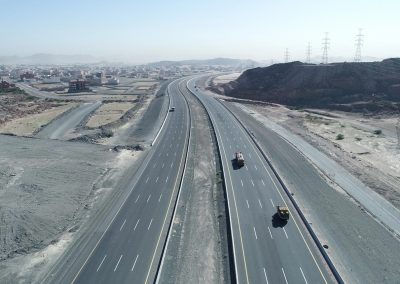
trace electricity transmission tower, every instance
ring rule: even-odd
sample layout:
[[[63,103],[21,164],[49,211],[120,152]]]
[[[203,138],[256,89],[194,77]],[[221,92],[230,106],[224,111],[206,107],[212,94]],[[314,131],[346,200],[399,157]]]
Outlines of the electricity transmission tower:
[[[364,35],[362,33],[362,29],[359,29],[359,31],[357,35],[356,36],[356,51],[355,53],[354,62],[361,62],[361,48],[363,45],[364,40],[363,39]]]
[[[287,63],[289,62],[290,57],[289,56],[289,52],[288,48],[285,49],[284,58],[284,62]]]
[[[306,63],[310,64],[311,62],[311,45],[309,41],[308,43],[307,50]]]
[[[322,62],[323,64],[327,64],[328,62],[328,51],[330,43],[330,40],[328,36],[330,34],[327,32],[326,31],[325,36],[322,40],[322,50],[323,48]]]

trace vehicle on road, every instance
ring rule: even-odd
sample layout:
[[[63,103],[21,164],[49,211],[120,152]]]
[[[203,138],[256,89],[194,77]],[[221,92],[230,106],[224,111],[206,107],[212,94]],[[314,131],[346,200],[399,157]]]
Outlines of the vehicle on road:
[[[285,206],[278,205],[277,208],[277,212],[279,217],[283,220],[288,220],[290,215],[288,208]]]
[[[175,111],[175,107],[171,107],[169,110],[169,112],[174,112]]]
[[[238,167],[240,167],[244,166],[244,158],[242,152],[236,152],[235,155],[235,159]]]

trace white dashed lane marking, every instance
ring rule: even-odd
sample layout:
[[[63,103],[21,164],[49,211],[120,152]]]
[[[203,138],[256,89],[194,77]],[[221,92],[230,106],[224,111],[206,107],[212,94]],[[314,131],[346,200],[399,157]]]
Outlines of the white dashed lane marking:
[[[98,267],[96,271],[97,272],[98,272],[103,263],[107,256],[108,255],[105,255]]]

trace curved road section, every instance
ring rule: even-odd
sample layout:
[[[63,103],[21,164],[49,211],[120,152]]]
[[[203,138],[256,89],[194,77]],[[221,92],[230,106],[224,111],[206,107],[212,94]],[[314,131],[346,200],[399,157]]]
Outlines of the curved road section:
[[[187,85],[190,91],[200,99],[209,113],[215,129],[220,149],[226,186],[236,273],[236,283],[330,283],[334,282],[331,275],[320,253],[297,214],[272,170],[266,162],[247,134],[234,117],[219,103],[214,99],[204,94],[195,86],[196,78],[188,81]],[[281,221],[276,213],[276,205],[287,205],[291,213],[290,220],[286,223]],[[241,151],[245,159],[245,166],[240,168],[235,164],[234,155],[235,151]]]
[[[69,132],[79,125],[80,122],[91,113],[99,107],[101,106],[101,100],[93,103],[83,103],[78,107],[61,116],[53,121],[48,125],[38,132],[35,136],[39,138],[56,139],[61,139]]]

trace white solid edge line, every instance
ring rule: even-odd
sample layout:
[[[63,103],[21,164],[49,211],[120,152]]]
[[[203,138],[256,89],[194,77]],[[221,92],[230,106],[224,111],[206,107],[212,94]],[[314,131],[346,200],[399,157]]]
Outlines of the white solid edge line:
[[[242,234],[240,223],[240,220],[238,212],[235,193],[233,189],[233,184],[230,171],[230,168],[227,166],[226,168],[228,172],[229,180],[230,181],[232,194],[235,207],[237,221],[241,246],[243,260],[245,268],[246,282],[249,283],[249,282],[246,259],[244,251],[243,239]],[[224,161],[228,166],[228,160],[227,156],[221,135],[216,122],[213,115],[209,111],[209,115],[213,124],[216,134],[217,138],[217,140],[219,136],[220,146],[221,148],[222,146],[222,153],[225,158],[225,160],[222,159],[222,166]],[[235,261],[236,280],[239,284],[238,275],[237,262]],[[228,208],[230,208],[229,203],[229,190],[227,190],[227,196]],[[234,237],[231,233],[232,237],[232,242],[234,249],[235,247]],[[234,259],[236,259],[235,249],[233,250],[234,254]],[[231,224],[233,224],[231,218],[231,214],[229,214]],[[227,180],[225,176],[225,171],[223,171],[225,180]]]
[[[276,190],[280,196],[286,206],[289,208],[279,189],[266,166],[265,165],[266,161],[262,159],[258,153],[256,148],[254,144],[254,142],[252,142],[248,136],[248,135],[240,124],[235,117],[234,121],[239,128],[246,137],[246,138],[252,147],[254,152],[255,152],[261,162],[261,163],[268,174],[270,178],[273,183]],[[300,229],[295,219],[296,218],[292,218],[295,224],[297,229],[301,236],[311,256],[321,275],[326,284],[328,282],[327,281],[325,277],[322,272],[322,271],[315,258]]]
[[[92,250],[79,270],[75,276],[71,283],[74,283],[89,260],[101,241],[108,230],[113,223],[115,219],[130,196],[137,183],[140,179],[154,154],[154,152],[152,153],[150,152],[146,157],[144,161],[146,164],[142,167],[141,168],[143,169],[136,181],[135,184],[130,190],[125,199],[121,204],[116,213],[110,222],[107,227],[103,232],[103,233],[98,241]],[[135,175],[139,173],[138,171]]]
[[[162,124],[156,136],[150,145],[153,146],[157,140],[164,126],[169,115],[169,111],[171,103],[171,98],[169,94],[169,89],[171,84],[179,79],[173,81],[169,84],[168,85],[166,89],[166,93],[168,94],[169,100],[167,111],[166,115]]]
[[[155,257],[156,252],[158,248],[162,233],[162,232],[164,228],[167,217],[168,212],[170,208],[178,180],[179,180],[179,175],[178,175],[175,181],[173,192],[172,192],[168,207],[164,219],[163,223],[157,243],[149,268],[148,272],[146,277],[145,284],[149,281],[148,280],[153,262]],[[183,169],[183,173],[185,171],[187,158],[189,151],[187,151],[186,155],[182,155],[181,161],[178,169],[178,173],[180,172],[180,168],[181,168],[184,157],[185,157],[185,164]],[[188,127],[189,125],[185,141],[189,141],[186,143],[190,143],[190,139],[191,131],[190,132],[191,124],[191,120],[190,118],[188,124]],[[169,238],[169,234],[166,241],[167,245],[164,249],[166,249],[168,245]],[[162,257],[161,263],[160,265],[162,266],[164,259],[164,253]],[[160,275],[160,272],[156,277],[156,282],[157,284],[159,280],[158,275]],[[178,198],[179,198],[180,191],[179,191],[177,199]],[[190,115],[189,110],[188,108],[188,111],[188,116]],[[189,108],[189,107],[186,103],[187,107]],[[174,82],[177,81],[176,79]],[[189,147],[189,145],[186,146]],[[175,209],[176,211],[176,206]]]

